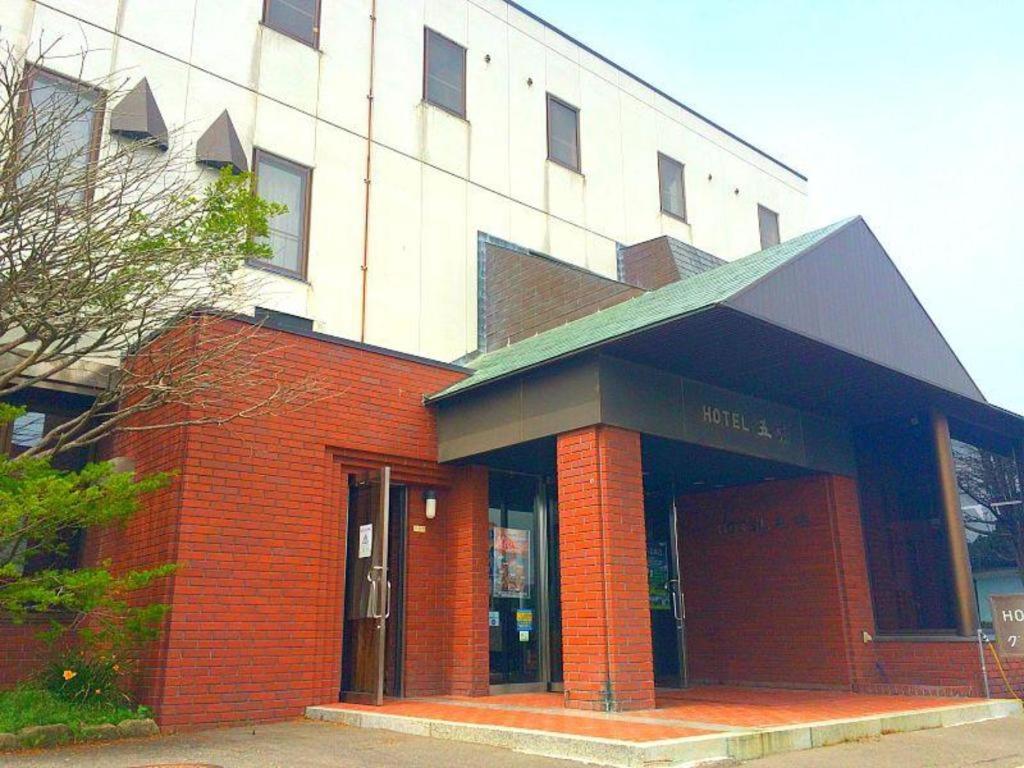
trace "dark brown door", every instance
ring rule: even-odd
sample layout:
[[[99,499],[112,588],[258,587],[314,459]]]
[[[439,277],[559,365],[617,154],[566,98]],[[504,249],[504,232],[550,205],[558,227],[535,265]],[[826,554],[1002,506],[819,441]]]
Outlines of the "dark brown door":
[[[350,489],[347,552],[347,567],[341,698],[348,700],[358,700],[379,705],[383,703],[385,688],[385,664],[387,653],[387,628],[391,602],[390,598],[391,584],[389,570],[390,467],[357,479]]]

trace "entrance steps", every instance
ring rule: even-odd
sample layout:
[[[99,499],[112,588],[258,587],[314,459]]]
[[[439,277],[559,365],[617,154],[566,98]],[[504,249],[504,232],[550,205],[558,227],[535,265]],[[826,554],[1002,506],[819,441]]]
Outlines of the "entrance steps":
[[[883,706],[877,714],[760,727],[719,722],[705,723],[667,719],[660,710],[623,714],[606,714],[490,704],[483,697],[478,705],[447,699],[402,700],[379,707],[349,704],[331,704],[306,708],[306,718],[421,736],[476,743],[537,755],[617,768],[664,768],[729,760],[751,760],[775,754],[912,731],[972,723],[1021,714],[1021,703],[1008,700],[945,700],[941,705],[927,699],[929,706],[892,712]]]

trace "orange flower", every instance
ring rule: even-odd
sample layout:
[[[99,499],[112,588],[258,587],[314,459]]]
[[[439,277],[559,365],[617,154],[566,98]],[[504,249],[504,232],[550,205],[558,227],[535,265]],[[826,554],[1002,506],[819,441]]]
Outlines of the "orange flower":
[[[65,681],[69,681],[77,675],[76,671],[70,670],[65,670],[63,673],[63,677]]]
[[[120,671],[120,667],[118,664],[114,664],[112,668],[117,673],[121,672]]]

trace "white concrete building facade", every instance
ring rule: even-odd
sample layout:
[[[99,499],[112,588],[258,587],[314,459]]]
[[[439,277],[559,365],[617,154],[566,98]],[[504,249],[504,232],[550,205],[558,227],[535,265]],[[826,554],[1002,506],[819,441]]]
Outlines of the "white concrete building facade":
[[[251,165],[258,157],[268,184],[274,170],[303,177],[308,210],[281,225],[283,237],[297,239],[301,255],[293,274],[269,273],[262,306],[313,320],[314,330],[449,362],[477,349],[478,237],[482,233],[615,278],[618,248],[666,234],[728,260],[760,249],[766,214],[776,213],[777,237],[785,239],[806,229],[806,178],[506,0],[252,0],[6,0],[0,4],[0,36],[19,49],[54,43],[47,66],[94,83],[121,76],[130,85],[146,77],[175,142],[193,142],[226,109]],[[433,105],[427,98],[425,47],[435,39],[442,81],[464,54],[464,78],[451,95],[464,109]],[[578,172],[551,158],[548,105],[561,110],[553,120],[576,120]],[[310,13],[310,40],[288,28]],[[682,191],[658,177],[681,167]],[[685,97],[671,80],[660,84],[667,92]]]

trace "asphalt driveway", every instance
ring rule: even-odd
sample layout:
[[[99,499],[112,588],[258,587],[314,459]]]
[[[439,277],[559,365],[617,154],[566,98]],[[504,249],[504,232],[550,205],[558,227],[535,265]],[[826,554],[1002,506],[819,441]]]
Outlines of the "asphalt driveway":
[[[155,738],[1,756],[0,763],[5,768],[66,768],[70,766],[96,768],[139,768],[143,766],[223,768],[428,768],[448,767],[513,768],[579,768],[580,764],[519,754],[494,748],[380,731],[362,730],[321,722],[297,721],[263,726],[227,728]],[[751,768],[890,768],[1019,768],[1024,766],[1024,718],[1017,717],[964,726],[897,735],[827,748],[781,755],[750,763]]]

